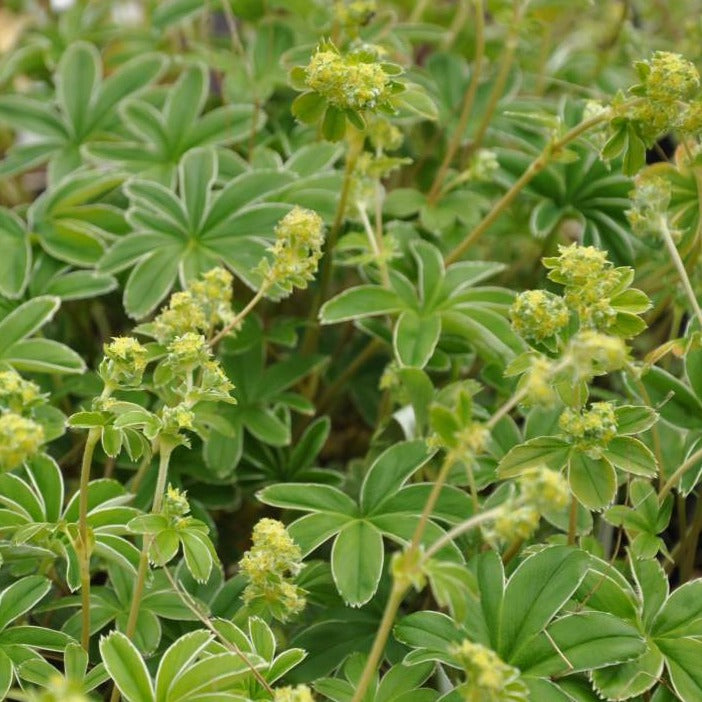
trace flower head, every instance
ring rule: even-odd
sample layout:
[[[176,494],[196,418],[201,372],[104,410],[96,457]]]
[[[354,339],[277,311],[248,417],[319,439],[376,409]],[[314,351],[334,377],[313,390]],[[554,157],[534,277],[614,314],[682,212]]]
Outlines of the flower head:
[[[285,291],[291,292],[293,287],[306,288],[308,282],[314,278],[322,252],[324,225],[320,216],[313,211],[295,206],[278,224],[275,229],[276,241],[269,250],[273,257],[272,263],[265,259],[262,263],[262,273],[269,282],[276,284]]]
[[[209,361],[211,354],[210,349],[204,337],[200,334],[189,332],[173,339],[167,347],[167,354],[166,363],[176,372],[186,372],[191,371],[197,367],[202,365]]]
[[[322,96],[333,106],[340,109],[348,109],[360,111],[373,110],[389,98],[390,77],[379,63],[367,60],[365,54],[358,53],[343,55],[330,46],[322,46],[314,54],[305,69],[305,81],[308,88]]]
[[[520,489],[521,497],[527,504],[532,506],[541,513],[553,510],[561,510],[570,503],[570,491],[567,480],[561,473],[545,468],[534,468],[526,471],[520,476],[518,481]]]
[[[458,689],[462,697],[469,702],[479,701],[484,702],[516,702],[529,699],[527,687],[519,679],[520,671],[504,662],[495,652],[481,644],[465,640],[452,647],[450,652],[465,672],[467,679]]]
[[[575,243],[569,246],[559,245],[559,256],[543,258],[544,265],[551,270],[548,277],[556,282],[569,286],[583,286],[601,274],[607,269],[611,268],[612,264],[607,260],[607,252],[592,246],[581,246]]]
[[[564,299],[552,293],[542,290],[531,290],[518,294],[510,310],[510,316],[514,329],[525,338],[539,341],[553,336],[563,329],[568,323],[570,315],[569,310]]]
[[[693,97],[700,87],[700,76],[694,64],[680,54],[663,51],[656,51],[650,60],[638,62],[636,66],[642,81],[642,86],[646,96],[657,102],[686,101]]]
[[[101,374],[106,382],[111,382],[133,386],[141,384],[142,376],[148,362],[148,350],[133,337],[117,337],[104,346],[105,359],[101,368]]]
[[[300,612],[305,607],[305,600],[302,592],[291,580],[301,569],[301,551],[291,538],[282,523],[273,519],[263,518],[255,525],[252,536],[252,548],[246,552],[240,561],[240,569],[250,580],[244,592],[244,600],[246,604],[255,604],[268,608],[277,619],[284,620]]]
[[[163,309],[154,321],[154,334],[159,341],[166,343],[175,337],[194,332],[204,332],[207,328],[207,321],[204,311],[192,292],[188,291],[172,293],[167,308]]]
[[[307,685],[301,684],[294,687],[290,686],[274,689],[274,702],[315,702],[311,691]]]
[[[162,513],[169,518],[179,519],[187,515],[190,511],[190,507],[187,498],[187,492],[178,489],[169,484],[163,499]]]
[[[45,437],[43,427],[33,420],[12,412],[0,414],[0,470],[5,471],[14,469],[38,452]]]
[[[613,404],[606,402],[597,402],[592,404],[589,410],[576,411],[569,408],[564,410],[559,419],[559,427],[575,445],[584,450],[595,450],[605,446],[617,435],[617,423]]]
[[[44,404],[46,399],[36,384],[23,378],[15,370],[9,370],[0,372],[0,409],[2,409],[19,414],[25,414],[38,405]]]

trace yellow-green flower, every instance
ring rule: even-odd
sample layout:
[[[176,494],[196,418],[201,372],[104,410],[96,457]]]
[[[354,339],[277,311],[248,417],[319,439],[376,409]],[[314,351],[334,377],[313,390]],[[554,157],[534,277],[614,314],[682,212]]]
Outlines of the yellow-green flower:
[[[137,385],[141,383],[143,374],[148,362],[148,350],[133,337],[117,337],[104,346],[105,363],[101,368],[101,373],[106,382],[122,383],[126,385]]]
[[[300,207],[294,207],[277,225],[275,229],[276,241],[269,249],[273,257],[271,262],[264,259],[261,265],[261,271],[268,283],[275,285],[290,293],[294,287],[305,288],[310,280],[314,278],[322,252],[324,237],[324,222],[316,212]]]
[[[208,325],[204,311],[190,290],[172,294],[167,308],[163,309],[153,322],[154,334],[161,343],[166,343],[176,337],[193,332],[201,333],[207,330]]]
[[[510,316],[514,329],[522,336],[527,339],[542,340],[552,337],[560,331],[569,323],[569,310],[563,298],[543,290],[531,290],[518,294],[510,310]]]
[[[495,652],[481,644],[465,640],[459,644],[452,647],[450,652],[466,673],[466,682],[457,688],[462,698],[468,702],[517,702],[529,700],[528,690],[520,678],[520,671],[516,668],[505,663]]]
[[[564,476],[559,472],[544,468],[533,468],[523,473],[518,479],[521,497],[528,505],[533,506],[538,512],[543,513],[548,511],[564,509],[570,502],[570,491],[568,483]]]
[[[210,349],[204,337],[200,334],[189,332],[173,339],[167,347],[167,352],[166,363],[176,372],[184,372],[191,371],[197,367],[202,365],[209,361],[211,354]]]
[[[661,103],[673,101],[686,101],[693,97],[700,88],[700,76],[694,64],[680,54],[663,51],[656,51],[650,60],[639,62],[636,66],[642,79],[642,83],[646,96]]]
[[[33,456],[39,451],[45,437],[43,427],[33,420],[12,412],[0,414],[0,470],[5,471],[14,469]]]
[[[307,685],[301,684],[294,687],[290,686],[274,689],[274,702],[315,702],[311,691]]]
[[[34,383],[23,378],[15,370],[9,370],[0,372],[0,408],[5,409],[18,414],[25,414],[38,405],[44,404],[46,400],[45,396],[41,392],[39,386]]]
[[[617,435],[617,425],[614,407],[610,402],[597,402],[592,404],[589,410],[578,411],[568,408],[564,410],[559,419],[559,427],[575,445],[584,450],[604,447]]]

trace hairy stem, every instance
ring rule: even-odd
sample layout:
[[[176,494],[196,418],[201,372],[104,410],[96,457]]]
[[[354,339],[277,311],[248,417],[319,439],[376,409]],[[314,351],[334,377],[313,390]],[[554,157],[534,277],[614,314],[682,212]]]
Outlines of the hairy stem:
[[[548,143],[539,156],[534,160],[520,177],[493,207],[492,209],[468,235],[465,239],[448,254],[445,260],[447,264],[457,261],[471,246],[475,244],[515,199],[520,192],[548,165],[549,161],[567,145],[579,137],[584,133],[597,126],[609,118],[609,112],[603,112],[575,126],[559,139]]]
[[[433,204],[439,199],[448,169],[461,143],[475,100],[480,80],[485,47],[484,26],[484,13],[483,0],[473,0],[475,11],[475,27],[476,47],[471,78],[470,82],[465,94],[459,120],[452,136],[445,154],[428,194],[428,203]]]
[[[80,545],[79,549],[82,611],[81,644],[84,649],[88,650],[90,635],[90,567],[91,547],[89,542],[87,518],[89,505],[88,500],[88,491],[92,462],[95,448],[101,436],[101,430],[98,426],[89,430],[84,449],[81,467],[79,494],[79,522],[78,526]]]
[[[659,501],[661,504],[667,496],[677,484],[682,477],[702,459],[702,449],[699,449],[686,459],[663,485],[658,494]]]
[[[700,327],[702,330],[702,311],[696,296],[686,269],[674,241],[665,217],[661,217],[660,224],[660,228],[664,241],[681,283]]]
[[[227,335],[231,331],[236,328],[253,309],[264,296],[270,288],[270,283],[264,281],[259,289],[254,296],[240,312],[221,330],[210,340],[209,344],[212,348]]]

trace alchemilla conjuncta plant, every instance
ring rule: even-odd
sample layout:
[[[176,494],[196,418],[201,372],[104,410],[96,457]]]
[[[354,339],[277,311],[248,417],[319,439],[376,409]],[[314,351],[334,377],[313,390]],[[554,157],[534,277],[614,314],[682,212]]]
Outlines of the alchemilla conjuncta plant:
[[[702,26],[700,1],[404,0],[9,0],[0,6],[0,699],[34,702],[552,702],[699,702],[702,698],[702,306]]]

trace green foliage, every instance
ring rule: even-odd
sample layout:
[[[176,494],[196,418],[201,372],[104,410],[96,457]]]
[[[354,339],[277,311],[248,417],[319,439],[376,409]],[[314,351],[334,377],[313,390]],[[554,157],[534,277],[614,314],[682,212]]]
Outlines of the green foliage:
[[[702,697],[702,600],[699,551],[702,517],[702,231],[700,227],[702,110],[700,3],[473,0],[439,3],[398,0],[182,0],[37,2],[12,0],[0,7],[0,698],[30,702],[589,702],[698,702]]]

